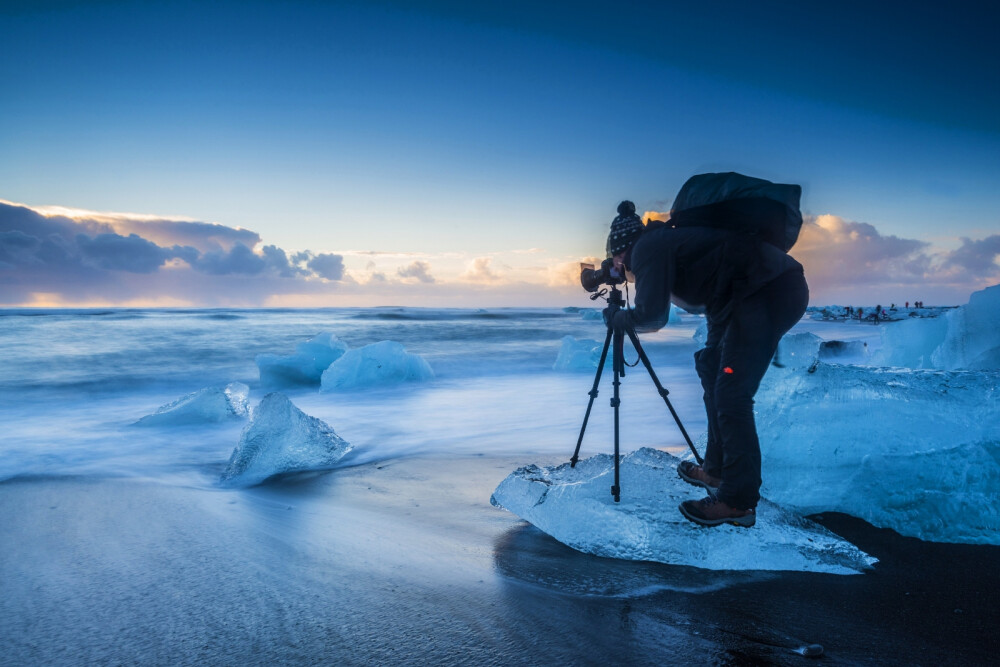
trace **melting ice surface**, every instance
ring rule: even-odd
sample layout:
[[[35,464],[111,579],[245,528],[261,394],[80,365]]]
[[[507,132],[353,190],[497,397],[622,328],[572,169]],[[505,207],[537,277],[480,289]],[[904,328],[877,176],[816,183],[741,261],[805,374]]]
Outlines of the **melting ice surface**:
[[[261,383],[266,386],[276,386],[302,384],[307,385],[318,385],[325,370],[348,350],[348,345],[329,332],[324,332],[305,342],[297,344],[295,355],[281,356],[273,354],[261,354],[256,357]]]
[[[161,407],[151,414],[144,416],[135,423],[139,426],[174,426],[226,421],[230,419],[247,417],[249,413],[248,403],[249,387],[243,383],[233,382],[223,387],[208,387],[191,393]]]
[[[749,529],[726,525],[713,528],[699,527],[682,517],[677,508],[682,501],[702,497],[704,493],[680,480],[675,470],[679,459],[661,451],[644,447],[624,456],[620,463],[621,503],[615,503],[610,492],[613,481],[613,457],[603,454],[579,461],[574,469],[568,464],[544,468],[531,465],[515,470],[495,489],[490,503],[513,512],[571,548],[600,556],[667,563],[719,570],[791,570],[844,574],[860,573],[877,561],[818,525],[763,499],[759,505],[756,525]]]
[[[356,349],[348,350],[322,373],[321,386],[322,391],[333,391],[404,382],[430,379],[435,375],[428,363],[420,356],[408,353],[401,343],[393,341],[382,341]]]
[[[907,535],[934,541],[1000,544],[1000,373],[981,371],[935,371],[834,364],[818,361],[811,364],[769,369],[756,398],[757,424],[762,447],[764,496],[802,512],[840,511]],[[799,355],[810,356],[799,347]]]
[[[878,361],[884,365],[917,368],[984,370],[1000,370],[1000,284],[972,293],[968,304],[948,311],[935,320],[912,320],[882,329],[883,353]]]
[[[299,410],[285,395],[276,392],[266,395],[254,410],[252,419],[244,430],[220,481],[229,486],[250,486],[282,473],[330,469],[352,448],[328,424]]]

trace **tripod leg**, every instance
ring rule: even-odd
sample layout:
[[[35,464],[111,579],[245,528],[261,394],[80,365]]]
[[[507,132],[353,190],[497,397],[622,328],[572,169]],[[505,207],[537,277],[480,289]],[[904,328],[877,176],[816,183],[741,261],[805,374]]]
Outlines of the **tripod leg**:
[[[613,333],[612,329],[609,325],[609,327],[592,388],[589,394],[590,398],[583,421],[574,453],[570,460],[572,468],[578,461],[578,457],[584,435],[589,419],[594,401],[598,394],[598,387],[606,360]]]
[[[619,428],[619,418],[620,396],[619,390],[621,373],[619,368],[623,368],[624,357],[623,352],[623,335],[622,331],[615,331],[614,336],[613,367],[613,397],[610,402],[614,410],[614,483],[611,490],[615,502],[620,502],[619,453],[620,449]]]
[[[664,400],[668,408],[684,438],[699,465],[703,464],[703,458],[700,456],[674,408],[668,398],[668,390],[663,387],[655,373],[651,364],[640,343],[637,335],[634,329],[630,328],[626,331],[642,362],[656,386],[658,392]]]

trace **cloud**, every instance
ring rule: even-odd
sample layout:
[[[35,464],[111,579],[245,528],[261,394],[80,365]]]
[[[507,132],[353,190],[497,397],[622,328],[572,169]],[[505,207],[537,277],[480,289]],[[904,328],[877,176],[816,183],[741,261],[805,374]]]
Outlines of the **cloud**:
[[[596,267],[600,266],[601,260],[592,256],[590,257],[582,258],[578,261],[564,262],[551,267],[547,267],[545,274],[545,284],[551,287],[567,287],[582,288],[580,280],[581,272],[580,264],[590,264]]]
[[[238,228],[233,228],[218,224],[193,221],[155,220],[137,220],[128,218],[109,221],[110,226],[119,234],[136,234],[161,246],[176,245],[193,247],[203,252],[232,250],[238,244],[252,249],[262,241],[256,232]]]
[[[969,293],[1000,281],[1000,266],[996,262],[1000,251],[1000,234],[976,241],[962,238],[962,245],[954,250],[934,250],[928,242],[881,234],[873,224],[849,221],[834,215],[806,216],[798,242],[790,253],[804,265],[813,303],[899,301],[919,299],[944,304],[964,303]]]
[[[94,237],[78,234],[76,238],[76,245],[80,252],[83,261],[101,269],[123,271],[134,273],[150,273],[155,271],[169,260],[178,256],[179,252],[163,248],[134,234],[127,237],[111,233],[104,233]]]
[[[1000,255],[1000,235],[992,235],[984,239],[976,241],[966,238],[962,238],[962,246],[949,254],[945,262],[946,267],[960,270],[971,275],[983,275],[996,274],[998,270],[997,260]]]
[[[873,225],[861,222],[852,222],[833,215],[821,215],[814,217],[806,217],[797,243],[791,252],[806,268],[811,283],[846,285],[865,285],[890,282],[910,282],[923,279],[931,267],[930,256],[925,253],[929,244],[917,240],[881,235]]]
[[[4,304],[14,305],[40,301],[56,303],[79,301],[107,303],[142,301],[161,303],[187,302],[213,304],[265,297],[290,291],[308,293],[345,279],[341,255],[300,251],[290,255],[275,245],[265,245],[257,251],[243,240],[256,245],[260,239],[256,233],[213,224],[152,218],[126,221],[103,213],[101,219],[72,210],[74,217],[42,214],[30,208],[0,201],[0,292]],[[155,240],[138,233],[118,233],[129,228],[151,233]],[[166,239],[191,241],[193,245],[165,244]]]
[[[468,270],[460,276],[461,280],[470,282],[481,283],[495,283],[502,280],[501,276],[492,269],[492,259],[489,257],[480,257],[474,259],[469,266]]]
[[[424,283],[435,283],[435,278],[429,273],[430,267],[428,263],[420,260],[416,260],[406,267],[397,269],[397,275],[405,279],[412,279]]]
[[[315,252],[308,250],[287,251],[275,245],[262,245],[256,232],[208,223],[129,214],[93,214],[84,211],[48,215],[0,200],[0,305],[190,305],[195,306],[280,304],[284,298],[300,304],[328,304],[335,294],[338,303],[452,303],[461,298],[476,305],[546,304],[575,303],[583,295],[579,283],[579,262],[569,257],[554,258],[532,247],[472,258],[456,253],[423,254],[369,251]],[[895,302],[918,299],[946,305],[964,303],[972,291],[1000,281],[1000,235],[957,240],[955,249],[941,250],[923,241],[882,234],[874,225],[830,215],[807,217],[793,255],[804,264],[814,304]],[[498,262],[501,255],[517,270]],[[582,259],[597,264],[596,257]]]
[[[309,260],[307,264],[308,268],[324,279],[334,281],[342,280],[344,272],[343,256],[335,254],[318,254]]]

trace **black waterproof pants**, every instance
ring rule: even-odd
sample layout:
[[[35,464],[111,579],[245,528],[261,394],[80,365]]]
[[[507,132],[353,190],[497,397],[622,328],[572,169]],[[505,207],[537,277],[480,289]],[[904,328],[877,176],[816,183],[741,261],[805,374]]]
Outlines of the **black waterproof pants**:
[[[735,509],[749,509],[757,505],[761,483],[761,453],[753,412],[754,396],[783,336],[803,315],[808,303],[808,288],[802,272],[795,270],[781,275],[750,296],[735,304],[732,314],[725,323],[710,328],[706,346],[695,354],[696,368],[702,383],[708,422],[708,440],[704,466],[706,473],[722,480],[718,498]]]

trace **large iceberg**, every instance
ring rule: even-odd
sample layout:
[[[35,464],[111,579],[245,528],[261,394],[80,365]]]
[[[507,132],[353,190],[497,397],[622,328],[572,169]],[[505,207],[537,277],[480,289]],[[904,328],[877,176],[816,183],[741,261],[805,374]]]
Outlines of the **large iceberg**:
[[[295,355],[283,356],[271,354],[261,354],[256,357],[261,383],[265,386],[276,386],[300,384],[320,384],[322,373],[348,350],[348,345],[331,333],[327,332],[318,335],[308,341],[297,344]]]
[[[335,391],[382,384],[393,384],[406,381],[415,381],[433,378],[434,374],[428,363],[420,356],[408,353],[400,343],[393,341],[383,341],[347,351],[321,374],[321,391]]]
[[[330,469],[351,449],[351,445],[338,436],[328,424],[299,410],[287,397],[279,393],[271,393],[266,395],[254,410],[252,419],[243,431],[221,478],[223,484],[229,486],[249,486],[258,484],[273,476],[284,473]]]
[[[563,543],[578,550],[605,557],[658,562],[720,570],[793,570],[853,575],[870,567],[876,560],[820,526],[767,501],[760,501],[756,525],[749,529],[726,525],[707,529],[687,521],[677,509],[683,500],[699,498],[703,493],[679,479],[676,472],[677,458],[658,450],[644,448],[623,456],[620,461],[621,503],[615,503],[610,493],[613,477],[613,458],[606,454],[579,461],[574,469],[568,464],[545,468],[530,465],[516,470],[500,483],[491,498],[491,504],[511,511]]]
[[[242,383],[234,382],[222,387],[209,387],[193,392],[159,408],[153,413],[140,418],[134,425],[141,426],[170,426],[217,422],[246,418],[249,412],[248,401],[249,387]]]
[[[971,294],[968,304],[946,311],[941,317],[931,320],[915,319],[882,328],[882,352],[877,362],[883,365],[917,368],[984,370],[1000,370],[1000,284]]]
[[[756,397],[757,421],[763,455],[763,494],[774,501],[806,513],[838,510],[913,537],[934,541],[1000,544],[1000,373],[975,371],[932,371],[831,364],[818,361],[806,367],[770,368]]]

